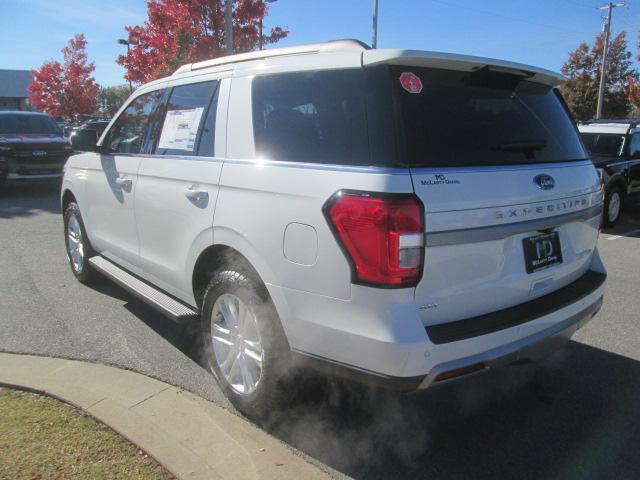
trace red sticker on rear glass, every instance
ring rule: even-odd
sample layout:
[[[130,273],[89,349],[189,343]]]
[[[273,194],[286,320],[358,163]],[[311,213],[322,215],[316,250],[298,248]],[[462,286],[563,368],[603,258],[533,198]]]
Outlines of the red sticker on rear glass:
[[[399,78],[401,84],[404,89],[408,92],[414,94],[420,93],[423,89],[423,85],[421,79],[415,74],[411,72],[402,72]]]

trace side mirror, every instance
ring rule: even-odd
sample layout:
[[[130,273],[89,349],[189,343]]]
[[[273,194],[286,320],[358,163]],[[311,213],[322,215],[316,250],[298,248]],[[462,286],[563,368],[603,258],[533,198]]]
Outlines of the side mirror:
[[[98,139],[98,135],[96,130],[92,129],[82,129],[77,131],[71,136],[70,140],[72,148],[76,151],[93,152],[97,151],[98,149],[96,144]]]

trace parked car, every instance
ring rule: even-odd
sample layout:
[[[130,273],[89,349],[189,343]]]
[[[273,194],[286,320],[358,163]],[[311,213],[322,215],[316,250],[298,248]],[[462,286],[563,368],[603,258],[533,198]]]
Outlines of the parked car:
[[[640,120],[632,119],[613,120],[593,120],[578,126],[584,143],[605,184],[604,226],[613,227],[618,221],[621,215],[625,199],[640,194]]]
[[[65,136],[70,138],[76,130],[83,127],[87,124],[92,122],[96,122],[107,121],[108,124],[108,119],[87,115],[78,115],[72,120],[71,120],[65,124],[64,129]]]
[[[99,271],[175,320],[199,324],[204,362],[236,407],[247,414],[263,414],[292,390],[285,385],[295,364],[326,368],[337,374],[404,391],[415,391],[504,365],[538,359],[562,345],[601,308],[606,274],[597,250],[602,210],[602,185],[556,87],[564,77],[546,70],[499,60],[419,51],[371,49],[353,40],[241,54],[187,65],[171,76],[141,86],[118,112],[98,142],[78,131],[85,153],[71,157],[67,164],[61,197],[70,267],[77,279],[86,283]]]
[[[62,175],[62,169],[67,159],[72,153],[70,145],[53,118],[46,114],[33,112],[15,111],[0,111],[0,184],[9,181],[26,181],[60,179]]]
[[[81,151],[78,145],[76,145],[77,132],[82,130],[85,131],[87,130],[92,131],[88,134],[95,136],[95,143],[102,134],[111,120],[105,119],[103,120],[93,120],[85,123],[76,128],[74,128],[70,134],[70,140],[72,148],[77,151]]]

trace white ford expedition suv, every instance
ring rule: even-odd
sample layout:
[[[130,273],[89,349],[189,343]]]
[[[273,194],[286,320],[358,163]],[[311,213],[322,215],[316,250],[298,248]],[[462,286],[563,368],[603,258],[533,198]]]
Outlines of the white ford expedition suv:
[[[258,414],[287,390],[282,381],[296,360],[408,392],[506,364],[537,359],[563,344],[601,308],[606,274],[596,247],[600,227],[603,196],[599,176],[586,154],[568,110],[556,88],[564,78],[546,70],[503,61],[422,51],[371,49],[356,41],[335,42],[242,54],[183,66],[171,76],[144,85],[126,102],[96,144],[94,132],[76,140],[87,151],[68,159],[61,193],[67,249],[73,274],[83,282],[99,271],[177,321],[199,324],[205,362],[233,403],[243,412]]]

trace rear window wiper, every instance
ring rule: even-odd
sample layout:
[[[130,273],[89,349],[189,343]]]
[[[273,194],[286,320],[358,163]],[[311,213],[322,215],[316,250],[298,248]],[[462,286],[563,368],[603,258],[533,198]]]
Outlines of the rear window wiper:
[[[502,151],[509,151],[520,152],[524,153],[527,159],[532,159],[534,156],[534,152],[544,149],[547,145],[547,140],[530,140],[526,141],[510,142],[494,145],[490,148],[493,150]]]

